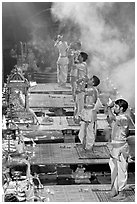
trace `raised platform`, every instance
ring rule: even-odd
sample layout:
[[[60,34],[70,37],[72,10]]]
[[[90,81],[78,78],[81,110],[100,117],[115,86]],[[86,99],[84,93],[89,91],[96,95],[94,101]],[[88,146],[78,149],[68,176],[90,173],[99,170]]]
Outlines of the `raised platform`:
[[[62,116],[60,117],[54,117],[50,118],[54,121],[50,122],[46,122],[44,117],[39,118],[39,120],[41,123],[41,125],[34,125],[30,124],[28,127],[26,122],[26,124],[22,123],[18,123],[19,128],[23,131],[23,135],[25,136],[25,141],[28,142],[29,142],[31,138],[37,143],[43,143],[70,142],[75,142],[75,141],[77,138],[78,133],[80,129],[80,124],[76,124],[73,118],[74,117],[69,116],[69,117]],[[105,114],[98,114],[97,117],[97,133],[96,140],[97,142],[101,142],[108,141],[109,137],[108,128],[108,123]],[[135,129],[130,129],[131,135],[133,135],[132,132],[134,132]],[[130,126],[130,128],[135,128],[132,126]]]
[[[72,96],[71,85],[68,83],[64,89],[64,87],[60,87],[57,83],[44,83],[42,84],[37,84],[29,89],[30,96],[29,103],[30,108],[31,108],[36,111],[37,110],[43,110],[49,108],[74,108],[74,106],[75,104]],[[102,108],[101,106],[100,109],[102,112],[104,108],[102,104]],[[102,97],[100,99],[100,103],[103,104]]]
[[[38,165],[42,164],[40,165],[49,164],[47,165],[56,164],[69,164],[67,165],[74,164],[107,164],[109,160],[109,155],[104,155],[104,158],[101,156],[97,158],[93,157],[89,158],[82,158],[80,157],[76,147],[77,144],[71,143],[67,144],[63,143],[59,143],[57,144],[39,144],[34,147],[31,146],[27,147],[27,150],[32,153],[29,155],[31,156],[30,161],[31,165],[37,164]],[[102,154],[102,152],[100,152],[100,148],[101,146],[107,144],[105,143],[98,143],[100,142],[96,143],[98,149],[98,153]]]
[[[19,127],[23,130],[29,131],[36,130],[44,131],[49,130],[79,130],[80,128],[80,124],[75,123],[75,122],[72,116],[60,116],[56,117],[51,117],[49,118],[53,121],[49,122],[46,122],[46,117],[39,117],[39,119],[40,125],[32,125],[31,123],[29,127],[26,127],[25,123],[18,123]],[[108,127],[107,116],[104,114],[97,114],[97,129],[99,130],[103,130]],[[130,132],[135,130],[135,127],[131,120],[130,122],[129,127]]]
[[[30,161],[31,165],[52,165],[61,164],[76,165],[80,164],[84,165],[99,164],[108,164],[110,156],[109,155],[109,150],[106,142],[95,142],[95,144],[93,150],[90,155],[89,150],[86,152],[85,152],[80,148],[78,147],[82,145],[79,143],[67,143],[47,144],[38,144],[34,146],[28,145],[26,147],[26,151],[28,151],[30,155]],[[129,160],[129,163],[135,162]],[[102,170],[99,171],[103,171],[103,168]]]
[[[52,108],[74,108],[74,103],[73,99],[71,95],[57,94],[39,94],[33,93],[35,94],[31,94],[29,98],[29,107],[33,109],[39,108],[43,109]]]
[[[38,192],[38,196],[39,195],[46,198],[45,201],[52,202],[114,202],[109,198],[110,190],[110,185],[68,185],[56,185],[54,186],[44,186],[44,189],[40,189]],[[135,191],[129,186],[128,185],[127,188],[125,192],[126,196],[126,199],[121,201],[124,202],[135,202]]]
[[[40,121],[41,123],[41,125],[34,125],[30,124],[28,127],[27,124],[18,124],[20,129],[23,131],[23,135],[25,136],[24,140],[28,143],[30,142],[31,138],[37,143],[46,143],[69,142],[71,143],[77,141],[77,136],[80,128],[80,124],[76,124],[73,118],[74,117],[68,117],[62,116],[64,117],[52,117],[53,122],[45,122]],[[108,123],[106,119],[104,114],[98,114],[97,127],[97,137],[97,141],[107,141],[105,140],[104,139],[104,132],[103,134],[104,129],[108,127]],[[44,120],[44,118],[39,118],[39,120]],[[99,135],[99,140],[98,138]],[[101,136],[101,140],[100,138]]]
[[[29,92],[32,94],[35,94],[33,93],[38,94],[71,94],[71,87],[69,83],[66,85],[66,88],[58,86],[58,84],[56,83],[38,83],[37,85],[30,88]]]
[[[44,118],[40,118],[39,120],[41,124],[42,125],[31,125],[28,127],[26,127],[26,125],[22,123],[23,124],[19,123],[19,125],[20,129],[26,131],[24,130],[29,131],[34,131],[32,130],[37,131],[35,130],[43,131],[52,130],[50,131],[57,130],[79,130],[80,128],[80,124],[76,124],[73,119],[73,117],[69,116],[71,117],[60,116],[62,117],[52,117],[53,121],[54,122],[46,122],[48,123],[41,122],[45,119]],[[108,122],[107,122],[105,114],[98,114],[97,119],[97,128],[98,130],[102,130],[106,128],[107,126],[108,128]]]

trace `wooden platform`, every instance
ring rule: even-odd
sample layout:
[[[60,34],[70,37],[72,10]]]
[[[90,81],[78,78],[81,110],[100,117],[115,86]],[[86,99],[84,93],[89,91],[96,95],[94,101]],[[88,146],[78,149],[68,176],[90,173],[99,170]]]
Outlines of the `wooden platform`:
[[[54,122],[48,123],[50,122],[46,123],[42,122],[43,119],[41,118],[39,118],[39,120],[41,123],[41,125],[31,125],[28,127],[23,123],[18,123],[19,126],[21,130],[26,131],[43,131],[64,130],[78,130],[80,129],[80,125],[74,123],[73,118],[74,117],[70,117],[63,116],[59,117],[52,117],[53,121]],[[97,129],[99,130],[103,130],[108,127],[108,123],[105,114],[97,114]],[[134,124],[131,121],[130,123],[129,130],[135,130]],[[66,118],[68,118],[72,119],[72,123],[70,123],[68,119]]]
[[[44,94],[71,94],[71,87],[69,83],[66,85],[66,88],[63,87],[63,88],[57,85],[59,84],[56,83],[41,83],[37,84],[37,85],[30,88],[29,92],[35,94],[33,93]]]
[[[94,156],[89,157],[86,158],[85,156],[83,157],[80,156],[76,146],[81,144],[79,143],[65,143],[45,144],[38,144],[35,146],[34,147],[29,145],[26,146],[26,151],[30,152],[29,153],[29,160],[31,165],[57,165],[61,164],[68,165],[76,165],[80,164],[85,165],[93,165],[106,164],[108,165],[109,160],[109,156],[108,152],[105,152],[103,153],[101,149],[101,146],[106,146],[106,142],[96,142],[95,145],[95,155],[98,154],[96,159]],[[129,159],[129,163],[131,163],[134,161],[130,161]],[[89,155],[89,153],[87,151],[88,157]],[[100,154],[104,154],[104,157],[102,155]]]
[[[57,144],[39,144],[34,147],[31,146],[27,147],[27,150],[32,153],[30,154],[31,158],[30,161],[31,165],[36,164],[38,165],[43,164],[41,165],[48,164],[48,165],[55,164],[69,164],[67,165],[74,164],[104,164],[108,163],[109,159],[110,158],[106,159],[101,158],[95,159],[96,158],[84,159],[80,158],[78,153],[76,149],[76,144],[72,143],[59,143]],[[107,143],[100,143],[98,142],[97,144],[98,146],[104,144],[104,145]]]
[[[74,102],[72,97],[71,95],[51,94],[38,94],[34,93],[36,94],[31,94],[29,98],[29,107],[33,109],[39,108],[43,109],[43,108],[47,109],[48,108],[52,108],[56,107],[61,108],[74,108]]]
[[[69,111],[71,108],[74,112],[75,103],[71,94],[70,95],[64,94],[56,94],[58,93],[53,94],[37,93],[31,93],[29,97],[29,107],[33,109],[34,111],[39,110],[47,110],[49,108],[69,108]],[[99,109],[100,112],[104,112],[104,107],[105,106],[101,105]],[[101,99],[100,102],[102,104]]]
[[[72,97],[72,95],[60,94],[43,94],[35,93],[30,95],[29,104],[30,108],[31,108],[35,111],[41,111],[45,112],[50,108],[61,108],[65,109],[65,108],[72,112],[74,111],[74,107],[75,105],[74,101]],[[135,126],[130,116],[129,121],[129,127],[130,133],[135,134]],[[104,106],[100,107],[99,112],[102,113],[104,112]],[[99,122],[102,126],[102,120],[101,123],[99,121],[98,124]],[[101,99],[100,97],[100,102],[102,103]],[[102,128],[103,130],[103,127]]]
[[[29,103],[30,108],[32,108],[35,110],[37,110],[41,108],[41,110],[49,108],[59,107],[62,108],[74,108],[74,103],[72,95],[71,86],[69,83],[66,86],[66,88],[58,86],[58,84],[56,83],[46,83],[44,84],[38,84],[34,86],[29,89],[30,96]],[[103,104],[101,100],[102,100],[102,96],[100,99],[100,103],[102,103]],[[103,106],[99,108],[102,110],[103,108]]]
[[[45,201],[50,202],[111,202],[113,201],[109,200],[110,186],[109,184],[105,185],[64,185],[46,186],[44,186],[44,189],[39,190],[38,193],[41,197],[45,197],[46,198]],[[123,202],[135,202],[135,192],[130,188],[130,184],[128,187],[127,185],[127,189],[125,192],[127,196],[126,200],[124,201],[123,199]]]
[[[44,124],[44,122],[40,125],[34,125],[30,124],[27,128],[27,125],[22,123],[18,124],[20,129],[22,130],[25,137],[26,137],[24,141],[29,142],[32,137],[36,143],[45,143],[60,142],[67,141],[65,142],[70,142],[74,141],[75,143],[76,135],[77,135],[79,130],[80,130],[80,125],[74,123],[73,117],[69,116],[71,117],[60,116],[62,117],[52,117],[53,121],[54,122],[49,123],[49,122]],[[97,117],[97,132],[96,141],[101,142],[107,141],[104,130],[107,129],[108,129],[108,123],[104,114],[98,114]],[[64,130],[66,132],[64,136],[63,134]],[[39,120],[42,120],[42,118],[39,118]],[[132,125],[130,128],[134,128]],[[133,133],[135,131],[134,129]],[[70,120],[67,119],[69,118]]]
[[[44,125],[44,123],[40,125],[30,125],[29,127],[25,127],[27,126],[23,124],[19,124],[20,129],[24,131],[47,131],[52,130],[50,131],[57,130],[78,130],[80,129],[80,125],[76,124],[78,125],[73,124],[73,121],[71,126],[70,122],[69,124],[67,118],[68,117],[62,116],[60,117],[52,117],[53,121],[54,122],[49,123],[45,123]],[[102,119],[100,116],[101,114],[98,115],[97,124],[97,128],[98,130],[102,130],[106,128],[107,126],[108,128],[108,123],[106,119],[102,117]],[[74,118],[72,117],[70,116],[70,118]],[[101,115],[105,116],[104,114]],[[39,120],[41,120],[40,118]]]

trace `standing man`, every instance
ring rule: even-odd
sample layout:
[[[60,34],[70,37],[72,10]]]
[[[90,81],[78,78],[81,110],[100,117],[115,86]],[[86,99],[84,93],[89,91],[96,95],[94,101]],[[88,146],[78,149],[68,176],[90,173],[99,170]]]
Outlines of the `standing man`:
[[[111,196],[113,201],[116,201],[125,199],[126,197],[124,193],[124,189],[127,183],[128,172],[127,171],[128,164],[129,148],[127,141],[128,134],[129,130],[129,120],[127,114],[125,113],[128,107],[128,102],[123,99],[119,99],[114,102],[111,102],[108,106],[108,114],[110,121],[112,121],[111,125],[112,127],[112,131],[110,147],[109,146],[110,152],[110,159],[109,164],[111,171]],[[113,112],[112,110],[113,107]]]
[[[95,88],[100,84],[100,80],[97,76],[93,76],[92,78],[88,80],[87,87],[85,90],[84,101],[84,107],[81,113],[80,117],[81,121],[81,125],[79,133],[79,135],[78,135],[81,142],[84,150],[88,150],[92,151],[94,143],[95,143],[96,132],[96,128],[97,124],[96,125],[97,119],[97,115],[96,104],[98,97],[98,90]]]
[[[68,72],[68,62],[69,64],[68,55],[68,47],[69,49],[67,42],[63,40],[63,36],[59,35],[58,34],[57,39],[54,45],[54,46],[58,48],[59,52],[59,57],[57,61],[57,81],[59,86],[66,87],[67,78]]]
[[[72,59],[71,69],[70,74],[70,82],[72,89],[72,93],[74,99],[76,88],[77,72],[77,68],[76,70],[75,65],[79,63],[78,57],[81,51],[81,43],[79,40],[78,42],[72,43],[70,46],[71,53]]]
[[[76,86],[75,91],[76,89],[74,97],[75,103],[75,111],[74,116],[76,120],[78,119],[80,114],[84,107],[84,99],[85,85],[87,81],[88,77],[87,76],[87,65],[86,61],[88,58],[88,54],[84,52],[80,52],[79,57],[78,55],[78,59],[79,63],[75,65],[75,67],[77,74]]]

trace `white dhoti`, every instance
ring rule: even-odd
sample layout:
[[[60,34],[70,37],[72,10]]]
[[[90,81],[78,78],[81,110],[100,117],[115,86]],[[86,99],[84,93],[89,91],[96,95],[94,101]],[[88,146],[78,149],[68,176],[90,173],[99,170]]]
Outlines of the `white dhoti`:
[[[68,70],[68,66],[69,60],[68,62],[68,57],[59,57],[58,61],[57,62],[57,82],[61,85],[65,84],[67,81]]]
[[[75,95],[76,91],[76,87],[77,87],[76,81],[76,77],[74,76],[70,76],[70,82],[72,89],[72,95],[75,101],[76,95],[76,93]]]
[[[111,188],[114,188],[117,193],[120,191],[123,191],[127,183],[127,175],[128,177],[127,168],[128,164],[127,160],[128,156],[128,147],[127,142],[126,144],[121,146],[122,147],[113,147],[112,154],[111,152],[112,157],[110,159],[109,164],[111,171]]]
[[[92,109],[83,109],[82,113],[81,114],[81,125],[79,133],[79,135],[78,135],[80,140],[83,145],[83,148],[86,149],[92,149],[93,146],[95,142],[96,132],[96,111]]]
[[[71,67],[70,78],[70,82],[72,89],[72,94],[74,98],[75,101],[75,94],[77,85],[76,80],[77,82],[77,69],[74,68],[74,66]]]
[[[76,101],[75,105],[76,103],[75,108],[75,114],[74,114],[76,119],[79,119],[77,118],[81,115],[83,108],[84,110],[84,97],[85,93],[83,92],[79,92],[81,93],[76,94]]]

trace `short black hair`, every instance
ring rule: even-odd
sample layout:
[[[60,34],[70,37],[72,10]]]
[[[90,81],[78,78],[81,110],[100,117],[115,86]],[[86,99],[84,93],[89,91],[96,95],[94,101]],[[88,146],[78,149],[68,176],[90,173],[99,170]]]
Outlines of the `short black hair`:
[[[100,79],[96,76],[94,74],[92,78],[94,79],[94,85],[92,86],[98,86],[100,83]]]
[[[86,61],[88,58],[88,54],[84,52],[80,52],[81,57],[82,55],[83,61]]]
[[[122,107],[123,108],[123,112],[125,112],[128,108],[128,102],[123,99],[119,99],[115,101],[115,104],[119,105],[120,109]]]

